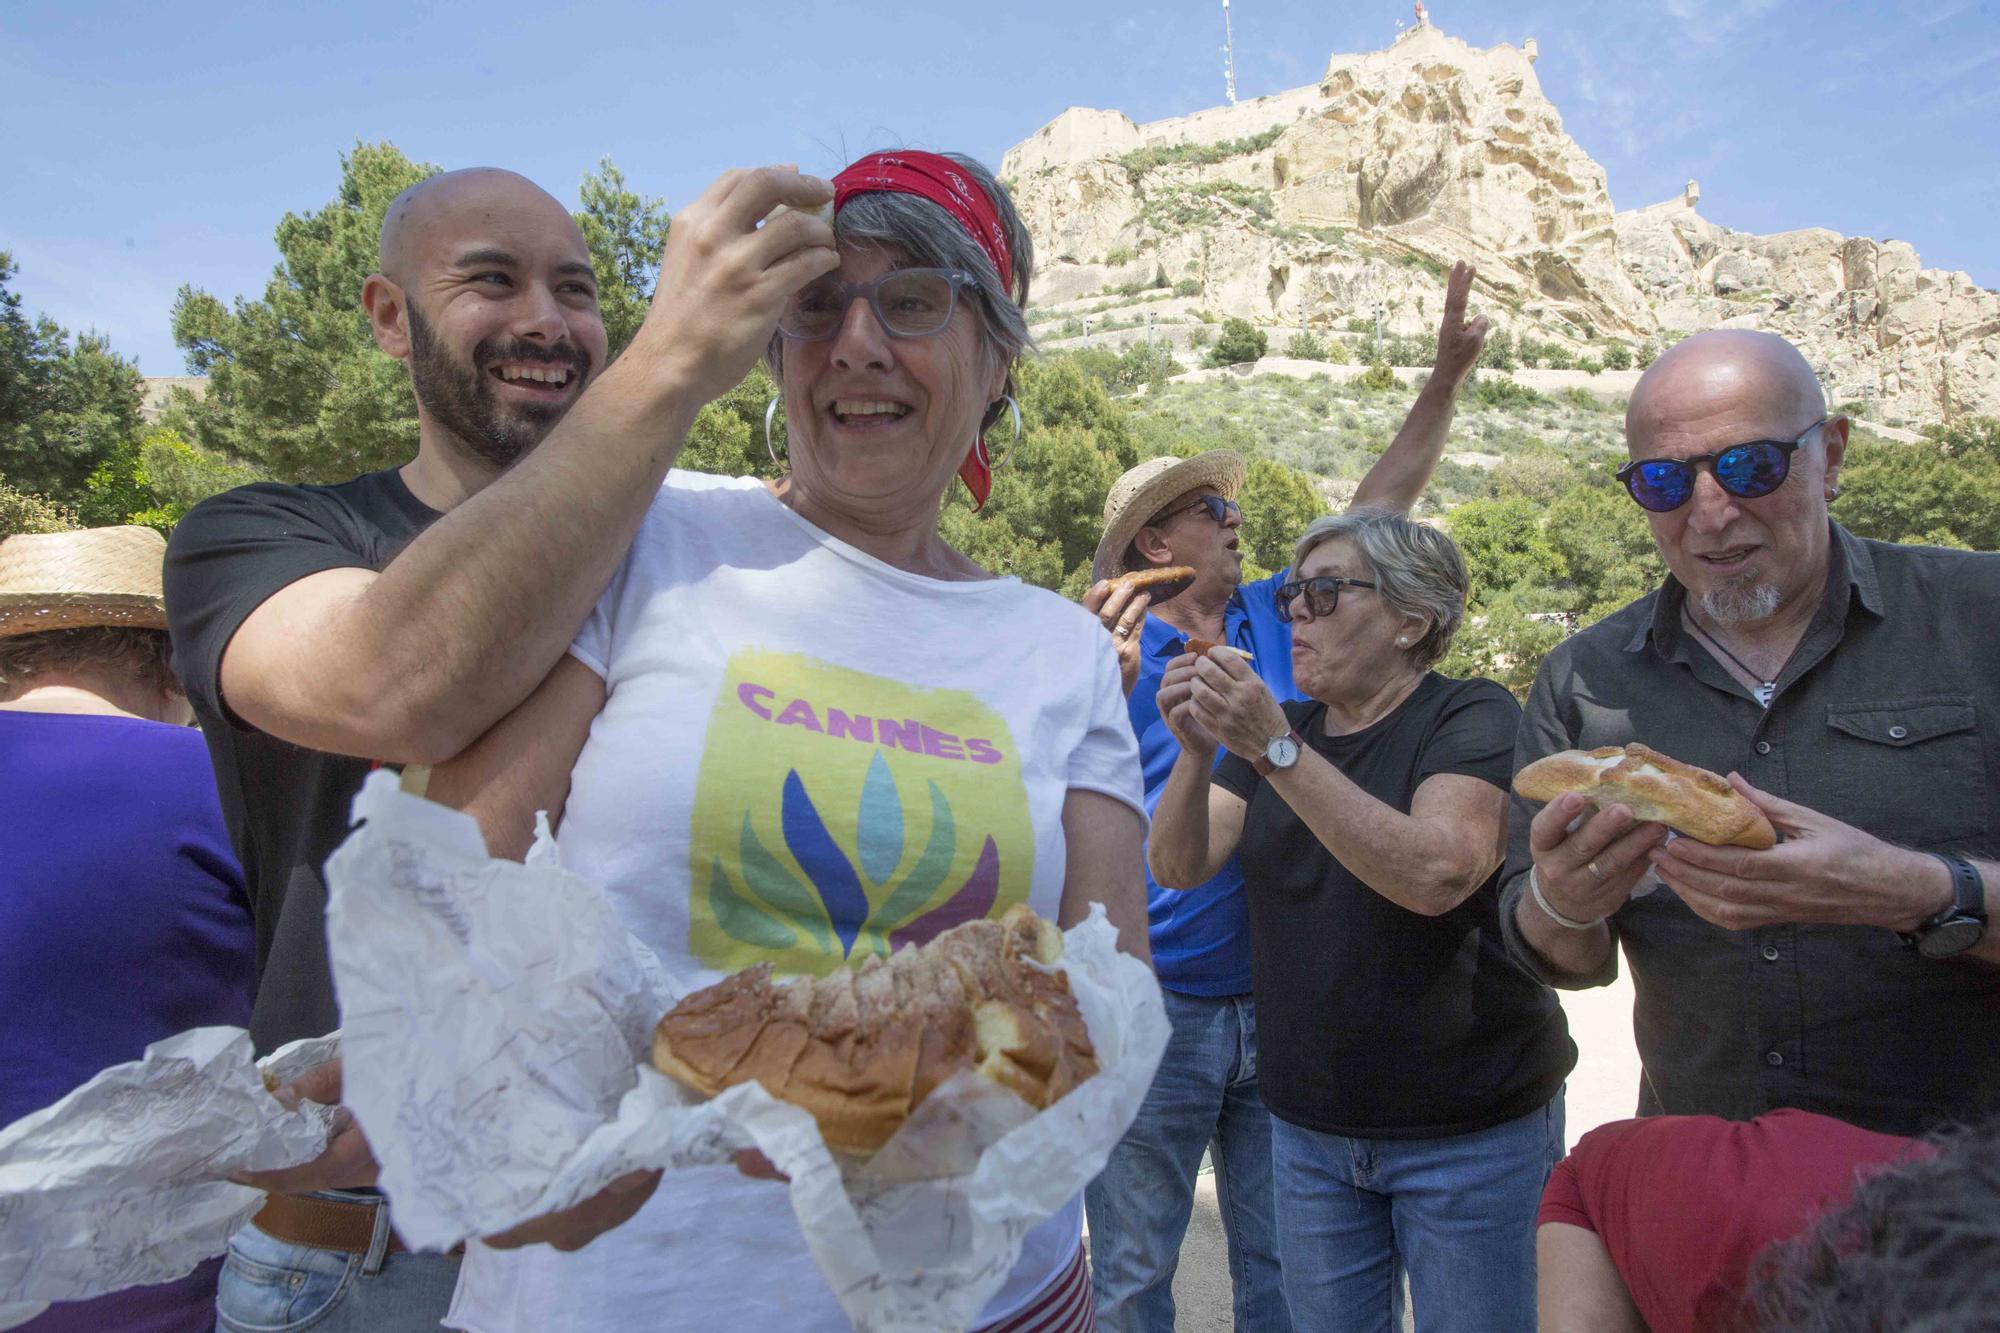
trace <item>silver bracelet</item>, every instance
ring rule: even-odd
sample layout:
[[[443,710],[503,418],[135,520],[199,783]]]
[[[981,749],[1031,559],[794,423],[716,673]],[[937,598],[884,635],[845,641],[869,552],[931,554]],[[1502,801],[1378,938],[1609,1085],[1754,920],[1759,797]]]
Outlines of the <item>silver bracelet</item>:
[[[1528,887],[1535,902],[1544,914],[1560,926],[1572,930],[1587,930],[1603,922],[1606,918],[1600,917],[1588,922],[1574,920],[1555,909],[1545,896],[1540,886],[1536,867],[1531,864],[1528,876]]]

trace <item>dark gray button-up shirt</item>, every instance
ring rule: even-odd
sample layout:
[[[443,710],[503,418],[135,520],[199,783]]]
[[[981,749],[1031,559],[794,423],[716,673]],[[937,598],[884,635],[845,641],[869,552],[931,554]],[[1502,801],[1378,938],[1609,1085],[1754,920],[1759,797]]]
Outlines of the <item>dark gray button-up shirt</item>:
[[[1907,847],[1991,857],[2000,849],[2000,556],[1887,544],[1856,538],[1833,523],[1828,590],[1822,607],[1781,674],[1768,711],[1680,623],[1685,590],[1675,580],[1561,644],[1542,665],[1524,713],[1515,769],[1552,752],[1639,742],[1715,772],[1740,771],[1753,785]],[[1891,930],[1847,926],[1781,925],[1733,933],[1703,921],[1664,886],[1630,900],[1610,921],[1634,973],[1636,1039],[1644,1067],[1640,1113],[1708,1113],[1742,1120],[1778,1107],[1810,1108],[1876,1131],[1909,1134],[2000,1109],[2000,970],[1972,960],[1929,960],[1905,948]],[[1573,989],[1606,984],[1616,976],[1617,955],[1588,977],[1555,972],[1524,941],[1514,920],[1531,860],[1527,825],[1540,806],[1514,798],[1501,920],[1511,953],[1547,984]]]

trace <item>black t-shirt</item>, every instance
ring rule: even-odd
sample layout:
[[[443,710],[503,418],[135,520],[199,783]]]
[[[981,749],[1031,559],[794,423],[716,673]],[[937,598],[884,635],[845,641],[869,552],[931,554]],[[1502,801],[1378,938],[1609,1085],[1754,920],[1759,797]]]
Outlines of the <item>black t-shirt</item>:
[[[1218,766],[1212,781],[1248,801],[1239,849],[1247,895],[1257,1016],[1259,1088],[1270,1111],[1289,1122],[1325,1133],[1374,1138],[1440,1137],[1485,1129],[1534,1110],[1555,1096],[1577,1055],[1555,996],[1509,959],[1499,930],[1497,872],[1460,906],[1436,918],[1409,911],[1376,893],[1339,863],[1275,789],[1258,777],[1250,762],[1230,753]],[[1395,711],[1358,733],[1329,737],[1324,731],[1325,705],[1308,699],[1283,706],[1304,741],[1365,791],[1397,811],[1408,814],[1416,790],[1433,774],[1465,774],[1507,789],[1520,707],[1505,689],[1489,680],[1453,680],[1431,672]]]
[[[259,1052],[339,1026],[325,939],[323,861],[348,833],[350,802],[373,762],[301,748],[261,732],[238,719],[222,701],[218,671],[225,648],[245,619],[272,594],[309,575],[335,568],[381,569],[439,514],[418,501],[393,469],[334,486],[251,485],[213,498],[193,508],[174,529],[165,563],[165,589],[175,665],[208,743],[224,816],[245,876],[256,930],[258,986],[250,1033]]]

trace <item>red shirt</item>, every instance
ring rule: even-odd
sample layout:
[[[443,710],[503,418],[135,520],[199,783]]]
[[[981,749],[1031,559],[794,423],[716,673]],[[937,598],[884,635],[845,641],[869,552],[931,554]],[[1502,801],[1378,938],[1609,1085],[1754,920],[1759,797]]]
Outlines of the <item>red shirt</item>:
[[[1553,1173],[1541,1202],[1537,1223],[1562,1222],[1597,1233],[1652,1333],[1696,1333],[1729,1326],[1737,1317],[1753,1259],[1770,1243],[1800,1235],[1817,1216],[1846,1204],[1863,1169],[1926,1155],[1932,1150],[1916,1140],[1870,1132],[1822,1115],[1785,1108],[1742,1123],[1709,1116],[1662,1116],[1613,1122],[1586,1133]]]

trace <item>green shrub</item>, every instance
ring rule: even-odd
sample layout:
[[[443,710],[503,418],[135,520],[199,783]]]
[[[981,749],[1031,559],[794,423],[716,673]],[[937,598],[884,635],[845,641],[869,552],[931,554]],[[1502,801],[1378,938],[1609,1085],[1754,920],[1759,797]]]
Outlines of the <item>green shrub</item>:
[[[1447,266],[1441,261],[1431,256],[1413,252],[1405,252],[1397,257],[1396,262],[1403,267],[1421,270],[1440,280],[1446,279],[1448,272]]]
[[[1512,336],[1504,329],[1494,328],[1489,331],[1478,362],[1481,367],[1510,371],[1516,368],[1518,362]]]
[[[70,530],[80,526],[80,520],[75,512],[41,495],[17,489],[0,481],[0,538],[22,533],[46,533]]]
[[[1182,279],[1175,283],[1173,289],[1176,295],[1182,297],[1199,297],[1202,292],[1202,284],[1198,279],[1190,277]]]
[[[1544,395],[1512,378],[1475,376],[1462,392],[1463,400],[1469,405],[1500,407],[1519,407],[1545,404],[1550,400]]]
[[[1167,165],[1208,165],[1218,163],[1230,157],[1252,154],[1271,147],[1283,133],[1287,126],[1280,124],[1252,136],[1208,144],[1188,143],[1139,149],[1121,156],[1117,161],[1135,181],[1148,170]]]
[[[1284,348],[1284,355],[1289,358],[1305,360],[1324,361],[1328,360],[1328,349],[1326,344],[1312,334],[1302,331],[1289,339]]]
[[[1377,360],[1356,382],[1363,388],[1370,391],[1379,392],[1393,389],[1398,383],[1390,364]]]
[[[1602,358],[1603,368],[1622,371],[1631,369],[1633,364],[1633,356],[1630,348],[1622,342],[1612,342],[1607,345]]]
[[[1268,349],[1268,338],[1265,332],[1243,319],[1233,317],[1224,322],[1221,335],[1207,359],[1209,366],[1216,367],[1253,362],[1263,357]]]

